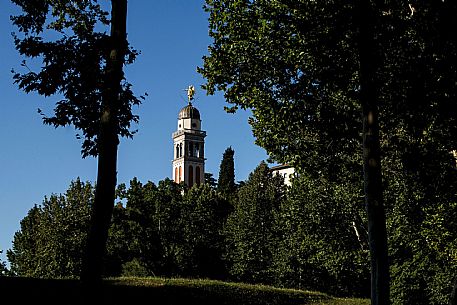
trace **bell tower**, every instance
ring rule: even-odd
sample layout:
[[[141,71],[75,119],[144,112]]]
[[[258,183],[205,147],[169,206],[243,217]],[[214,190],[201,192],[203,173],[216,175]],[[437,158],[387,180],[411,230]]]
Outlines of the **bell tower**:
[[[204,183],[205,162],[204,153],[204,139],[207,133],[201,129],[201,120],[199,110],[192,105],[193,96],[196,91],[192,85],[187,89],[188,101],[188,105],[181,109],[178,115],[178,123],[177,130],[172,135],[174,156],[172,164],[173,166],[173,181],[176,183],[184,182],[189,188],[196,184],[200,184]]]

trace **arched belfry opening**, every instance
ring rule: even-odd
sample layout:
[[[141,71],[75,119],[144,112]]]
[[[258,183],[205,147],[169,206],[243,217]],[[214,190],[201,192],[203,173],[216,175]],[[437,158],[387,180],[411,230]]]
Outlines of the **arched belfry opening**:
[[[195,90],[192,85],[187,90],[188,100],[188,104],[179,111],[178,118],[177,130],[172,134],[174,154],[173,165],[173,180],[177,183],[183,182],[190,187],[195,184],[199,185],[204,183],[204,168],[205,164],[204,151],[204,141],[207,133],[201,129],[201,120],[199,111],[192,103]]]

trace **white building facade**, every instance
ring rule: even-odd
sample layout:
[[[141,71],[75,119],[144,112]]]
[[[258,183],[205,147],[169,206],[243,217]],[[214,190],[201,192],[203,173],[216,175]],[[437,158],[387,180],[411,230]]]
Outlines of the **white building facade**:
[[[284,179],[284,184],[291,186],[292,184],[291,180],[296,176],[295,169],[295,168],[289,165],[285,164],[282,165],[279,165],[271,167],[270,171],[271,170],[273,175],[279,175],[283,177]]]

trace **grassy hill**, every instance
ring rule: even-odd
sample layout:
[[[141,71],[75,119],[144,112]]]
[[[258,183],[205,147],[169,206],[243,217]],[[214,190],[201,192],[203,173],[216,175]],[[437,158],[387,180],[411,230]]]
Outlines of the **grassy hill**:
[[[368,305],[370,300],[336,298],[317,292],[288,289],[281,289],[268,286],[221,282],[221,281],[152,278],[114,278],[103,281],[101,299],[96,304],[157,304],[176,305],[193,304],[210,305],[299,305],[311,304],[334,305]],[[0,304],[87,304],[80,282],[74,280],[53,280],[25,278],[0,278]]]

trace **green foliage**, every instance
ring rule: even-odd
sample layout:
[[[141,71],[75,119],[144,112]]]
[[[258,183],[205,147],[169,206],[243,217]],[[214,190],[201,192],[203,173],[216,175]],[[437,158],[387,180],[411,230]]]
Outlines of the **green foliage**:
[[[273,281],[271,272],[272,258],[275,247],[276,238],[273,225],[275,212],[276,212],[284,199],[285,193],[285,186],[281,177],[277,176],[273,177],[266,163],[262,162],[249,177],[245,185],[239,189],[238,200],[235,205],[233,213],[228,218],[225,230],[227,247],[226,261],[228,261],[230,274],[238,280],[245,281],[252,283],[270,283]]]
[[[401,19],[398,11],[402,7],[396,7],[396,12],[390,17],[403,26],[401,31],[391,31],[386,33],[385,39],[389,41],[386,52],[392,61],[383,71],[387,74],[383,97],[385,115],[383,121],[385,130],[383,135],[385,195],[388,210],[389,238],[392,267],[392,304],[447,304],[456,273],[457,263],[454,254],[457,237],[455,229],[455,203],[457,199],[457,173],[451,151],[457,147],[456,138],[457,125],[455,119],[457,111],[455,104],[456,65],[457,51],[455,38],[450,36],[446,29],[457,27],[455,16],[457,9],[456,3],[426,2],[412,5],[415,10],[414,14],[408,18]]]
[[[168,179],[156,185],[151,182],[144,184],[133,178],[128,188],[120,184],[117,192],[120,200],[114,208],[113,219],[109,233],[108,254],[105,264],[105,276],[178,276],[240,280],[253,283],[270,283],[278,286],[317,290],[333,294],[367,296],[369,284],[369,266],[366,224],[360,186],[353,183],[341,184],[322,178],[317,179],[303,174],[296,178],[290,188],[285,187],[281,177],[273,176],[265,163],[261,163],[241,188],[234,206],[221,197],[219,193],[208,185],[200,185],[183,192],[181,186]],[[390,243],[393,304],[442,304],[447,302],[453,279],[456,272],[457,235],[457,205],[446,197],[446,192],[431,198],[425,196],[425,187],[420,185],[420,180],[400,174],[396,164],[388,163],[385,168],[390,171],[385,180]],[[77,277],[93,193],[93,187],[76,180],[65,195],[47,197],[41,206],[34,206],[21,222],[21,231],[16,233],[12,250],[7,251],[12,270],[16,275],[43,277]],[[455,187],[449,182],[447,187]]]
[[[222,90],[227,101],[237,107],[252,109],[253,117],[250,121],[257,143],[266,149],[272,158],[282,163],[289,163],[309,174],[328,175],[334,179],[349,172],[358,170],[361,158],[352,152],[359,150],[360,140],[359,64],[357,40],[359,32],[353,16],[357,16],[357,9],[351,1],[330,2],[296,1],[239,1],[207,0],[205,8],[210,13],[209,24],[210,36],[213,40],[209,55],[204,57],[204,66],[198,70],[208,80],[204,87],[211,95],[217,90]],[[409,17],[410,8],[401,1],[394,1],[382,8],[375,8],[378,53],[382,60],[376,79],[379,88],[381,130],[382,136],[390,145],[403,144],[396,151],[407,152],[407,143],[413,140],[416,147],[423,139],[444,141],[430,145],[449,151],[457,147],[457,127],[454,119],[457,115],[455,82],[456,42],[446,29],[456,28],[456,20],[452,16],[457,11],[456,4],[451,2],[417,3],[412,6],[417,12]]]
[[[119,187],[118,192],[125,201],[125,208],[120,204],[115,207],[113,221],[108,242],[108,258],[107,275],[120,275],[126,263],[130,265],[132,261],[140,261],[150,274],[169,276],[187,276],[220,278],[225,276],[224,267],[222,261],[223,241],[221,230],[231,206],[217,194],[215,190],[208,185],[195,186],[182,195],[182,188],[169,179],[159,182],[158,188],[151,182],[143,185],[136,179],[132,179],[129,189],[125,190],[124,186]]]
[[[36,92],[41,95],[48,96],[59,95],[60,99],[56,104],[53,115],[47,116],[39,110],[43,117],[43,122],[54,127],[70,125],[81,131],[84,138],[82,149],[83,156],[97,155],[97,145],[99,130],[99,124],[102,111],[102,98],[112,84],[107,78],[107,63],[113,43],[112,39],[107,33],[108,13],[102,10],[97,1],[43,1],[11,0],[22,9],[22,14],[10,18],[20,33],[14,33],[14,43],[20,55],[33,59],[31,63],[41,60],[40,72],[32,72],[34,65],[29,68],[24,60],[22,66],[27,68],[20,72],[14,72],[14,81],[18,87],[26,92]],[[124,80],[121,87],[120,98],[113,113],[116,117],[116,134],[131,138],[134,132],[130,128],[131,122],[138,122],[138,116],[132,114],[132,105],[140,105],[140,101],[131,90],[131,85]],[[127,63],[132,63],[138,54],[138,52],[124,44],[123,49]],[[99,27],[102,32],[95,32]]]
[[[274,161],[292,164],[300,172],[310,178],[309,186],[324,181],[325,189],[317,188],[316,198],[322,198],[334,192],[349,202],[357,202],[362,171],[360,150],[360,64],[358,39],[361,32],[356,17],[361,13],[352,1],[239,1],[207,0],[205,8],[210,13],[209,24],[210,36],[214,40],[199,72],[208,80],[204,87],[211,95],[217,90],[222,90],[227,101],[234,106],[227,111],[234,111],[239,107],[252,109],[253,116],[250,120],[257,144],[265,148]],[[455,241],[453,221],[440,222],[457,200],[455,160],[449,153],[457,148],[456,66],[457,60],[456,40],[450,29],[457,28],[457,3],[450,1],[417,2],[406,4],[402,1],[392,1],[382,5],[374,3],[372,19],[375,51],[372,55],[379,59],[378,68],[371,80],[377,89],[371,93],[379,107],[381,149],[392,269],[392,300],[394,304],[442,304],[447,302],[455,271],[455,260],[452,255]],[[327,206],[338,206],[337,214],[348,210],[337,197],[330,196]],[[324,262],[314,265],[328,272],[334,268]],[[317,204],[310,209],[311,214],[321,210]],[[334,252],[334,237],[327,255]],[[424,247],[430,242],[446,246]],[[319,244],[317,238],[311,242],[314,248]],[[439,230],[430,229],[432,222]],[[309,233],[300,238],[310,239]],[[288,273],[285,263],[283,275]],[[357,270],[364,270],[364,263]],[[350,218],[341,217],[347,223]]]
[[[171,179],[167,179],[159,182],[158,191],[155,202],[156,208],[156,215],[154,217],[159,236],[162,254],[161,254],[159,274],[169,276],[174,275],[172,276],[178,275],[182,268],[179,262],[180,248],[183,239],[181,223],[180,222],[182,202],[183,200],[182,195],[184,184],[175,184]]]
[[[357,59],[353,44],[353,31],[351,6],[349,2],[271,1],[217,1],[209,0],[205,8],[210,13],[209,28],[213,44],[209,47],[210,55],[204,57],[204,66],[198,70],[208,81],[204,87],[210,94],[222,89],[227,102],[239,107],[252,109],[253,117],[250,121],[257,144],[265,148],[271,157],[281,163],[289,163],[309,173],[326,174],[337,176],[340,172],[339,167],[358,161],[352,152],[358,148],[359,128],[359,104],[354,98],[357,94]]]
[[[364,218],[363,199],[353,190],[351,185],[343,186],[321,179],[315,179],[302,175],[295,179],[286,201],[282,203],[276,217],[276,226],[279,237],[277,249],[274,254],[274,268],[278,285],[303,288],[328,292],[333,294],[356,295],[368,296],[370,280],[369,275],[369,261],[367,237]]]
[[[217,186],[217,190],[225,196],[233,195],[236,189],[235,180],[234,157],[234,150],[230,147],[224,151],[222,160],[220,166],[218,181]]]
[[[447,304],[448,302],[457,269],[457,229],[455,219],[457,211],[457,205],[448,197],[450,192],[456,189],[455,185],[457,177],[446,182],[446,191],[442,192],[439,179],[434,180],[435,185],[431,188],[427,185],[421,185],[421,179],[417,179],[415,175],[411,175],[404,172],[396,172],[397,178],[392,175],[388,180],[387,197],[394,203],[391,207],[389,214],[390,241],[392,282],[392,298],[393,304]],[[442,167],[443,175],[446,169]]]
[[[126,190],[124,184],[118,187],[119,198],[125,201],[125,207],[120,203],[115,207],[107,245],[108,253],[106,275],[120,275],[124,264],[137,260],[141,262],[149,270],[150,274],[174,274],[171,269],[174,264],[175,254],[170,244],[179,237],[178,231],[178,216],[181,199],[181,188],[168,179],[161,182],[156,187],[151,181],[143,185],[135,178],[130,181],[130,188]]]
[[[212,173],[205,173],[204,176],[205,180],[205,184],[207,184],[213,188],[216,188],[217,186],[217,182],[215,178],[214,178]]]
[[[6,262],[3,262],[1,259],[0,261],[0,276],[4,276],[8,274],[9,274],[9,270],[7,269]],[[0,254],[4,251],[0,250]]]
[[[214,190],[209,185],[204,185],[192,187],[184,196],[181,209],[180,224],[183,240],[180,256],[181,274],[191,276],[215,278],[226,278],[226,273],[222,258],[224,248],[224,243],[222,231],[223,226],[231,210],[231,205]]]
[[[134,258],[133,260],[123,264],[122,267],[122,276],[126,276],[145,277],[151,275],[149,270],[147,266],[137,258]]]
[[[65,195],[52,195],[44,200],[42,205],[33,207],[21,222],[21,230],[15,233],[12,250],[7,250],[7,256],[10,263],[12,273],[21,276],[44,277],[76,277],[80,275],[82,257],[87,235],[88,227],[90,206],[93,202],[94,188],[88,183],[83,183],[78,179],[71,183]]]

